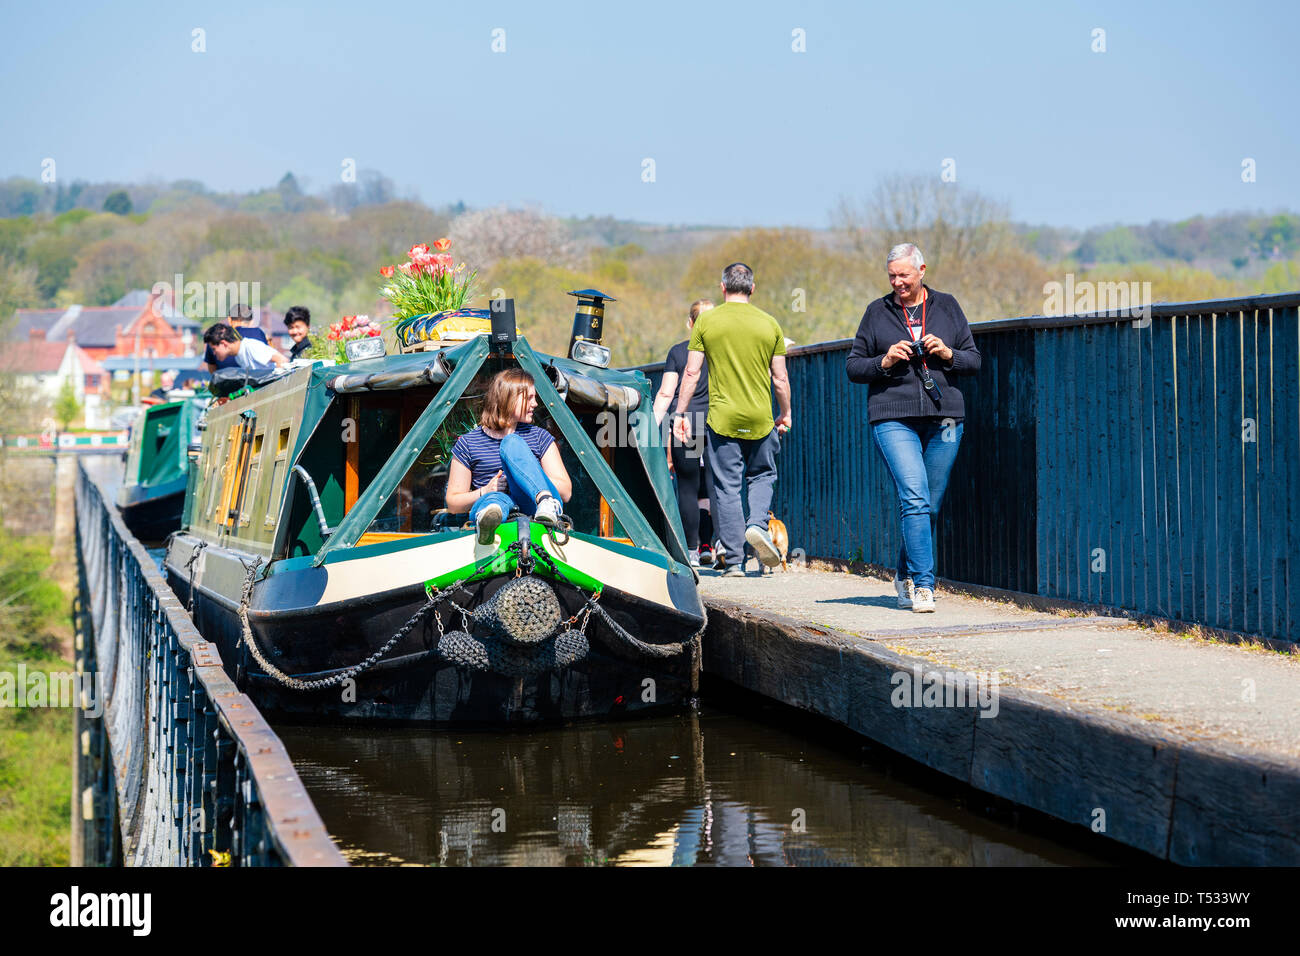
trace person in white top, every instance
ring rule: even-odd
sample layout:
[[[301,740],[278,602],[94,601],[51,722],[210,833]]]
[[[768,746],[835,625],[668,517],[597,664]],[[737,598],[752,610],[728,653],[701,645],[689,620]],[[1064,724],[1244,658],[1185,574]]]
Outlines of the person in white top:
[[[287,360],[284,355],[262,342],[249,338],[241,338],[231,326],[224,323],[216,323],[204,332],[203,340],[210,347],[219,362],[232,357],[241,369],[248,371],[266,370],[286,364]]]

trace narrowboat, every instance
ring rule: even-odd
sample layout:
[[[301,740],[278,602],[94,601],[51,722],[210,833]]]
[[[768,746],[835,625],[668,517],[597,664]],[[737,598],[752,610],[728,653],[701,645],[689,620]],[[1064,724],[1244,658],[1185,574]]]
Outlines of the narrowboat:
[[[604,294],[583,289],[567,357],[536,352],[514,328],[513,301],[496,300],[492,310],[399,325],[396,354],[387,354],[383,338],[360,340],[373,357],[359,358],[348,343],[348,364],[315,363],[271,378],[208,410],[201,446],[194,455],[183,529],[169,540],[164,564],[169,581],[235,680],[267,714],[298,719],[370,723],[527,724],[682,708],[696,693],[705,612],[686,553],[660,432],[653,420],[649,382],[642,373],[608,368],[609,350],[599,343]],[[533,423],[552,432],[574,486],[563,528],[547,527],[515,512],[502,523],[492,544],[483,545],[467,519],[444,508],[452,444],[478,422],[488,384],[497,372],[511,366],[531,373],[539,400]]]
[[[117,505],[128,527],[135,536],[144,541],[157,541],[181,527],[188,473],[187,450],[190,444],[198,440],[198,425],[208,400],[208,395],[195,396],[191,391],[167,402],[150,406],[142,411],[134,424],[125,457],[123,482],[117,493]]]

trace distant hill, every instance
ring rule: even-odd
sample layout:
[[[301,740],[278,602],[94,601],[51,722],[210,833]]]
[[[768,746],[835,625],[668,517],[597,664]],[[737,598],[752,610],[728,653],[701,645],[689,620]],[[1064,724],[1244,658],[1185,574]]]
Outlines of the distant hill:
[[[1226,277],[1245,278],[1262,273],[1270,264],[1291,259],[1300,253],[1300,215],[1290,213],[1228,212],[1173,222],[1154,221],[1144,224],[1119,224],[1082,230],[1049,225],[1012,224],[1023,246],[1045,262],[1074,262],[1083,267],[1114,264],[1150,263],[1185,264]],[[135,214],[157,213],[198,199],[216,209],[259,214],[310,212],[341,212],[403,200],[391,180],[374,170],[360,170],[356,183],[338,184],[316,196],[305,193],[292,173],[286,173],[276,186],[244,193],[217,193],[195,180],[140,184],[75,182],[50,185],[19,177],[0,180],[0,218],[59,214],[78,209],[101,213],[109,196],[125,191]],[[591,216],[561,220],[579,247],[638,245],[653,255],[681,242],[691,247],[744,231],[736,227],[653,224]],[[449,219],[467,210],[463,201],[428,206],[431,212]]]
[[[1264,272],[1272,263],[1290,260],[1300,251],[1300,216],[1292,214],[1224,213],[1209,217],[1199,216],[1173,223],[1156,221],[1143,225],[1115,225],[1080,231],[1047,226],[1015,225],[1015,229],[1025,247],[1046,261],[1074,260],[1082,266],[1147,262],[1182,263],[1226,277],[1247,277]]]

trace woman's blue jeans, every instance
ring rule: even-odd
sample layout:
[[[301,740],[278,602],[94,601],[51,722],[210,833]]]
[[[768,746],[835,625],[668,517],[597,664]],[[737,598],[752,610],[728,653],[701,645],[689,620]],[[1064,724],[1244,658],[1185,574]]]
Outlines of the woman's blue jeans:
[[[894,480],[899,499],[903,541],[898,558],[897,571],[899,578],[911,577],[915,588],[935,588],[934,521],[938,514],[961,439],[963,423],[934,418],[910,418],[880,422],[872,426],[872,434]]]
[[[501,506],[503,517],[508,515],[513,507],[530,517],[536,514],[537,495],[546,490],[559,500],[559,493],[542,468],[540,461],[525,441],[516,434],[512,433],[502,440],[500,448],[501,459],[509,493],[489,492],[475,502],[470,512],[470,520],[474,522],[484,507],[495,502]]]

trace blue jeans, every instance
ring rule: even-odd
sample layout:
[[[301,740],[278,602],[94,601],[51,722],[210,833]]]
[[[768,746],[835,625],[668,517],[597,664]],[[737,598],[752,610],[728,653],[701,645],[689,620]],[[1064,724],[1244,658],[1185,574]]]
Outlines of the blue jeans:
[[[483,508],[490,504],[495,503],[501,506],[503,517],[509,515],[512,507],[529,516],[536,515],[537,495],[546,490],[558,500],[560,496],[556,488],[543,471],[540,461],[523,439],[512,433],[501,442],[500,450],[503,471],[507,480],[508,493],[498,492],[488,492],[476,501],[470,510],[470,520],[474,522]]]
[[[721,435],[706,426],[708,458],[713,475],[712,517],[719,540],[726,553],[727,564],[743,564],[746,530],[751,526],[767,529],[768,514],[778,475],[775,458],[780,448],[780,435],[775,427],[761,439],[742,439]],[[742,502],[742,483],[749,509],[746,516]]]
[[[872,434],[894,480],[899,498],[903,542],[898,558],[897,573],[900,578],[911,577],[915,587],[935,588],[935,562],[932,521],[937,517],[960,443],[964,423],[956,422],[945,427],[943,418],[910,418],[880,422],[872,426]]]

